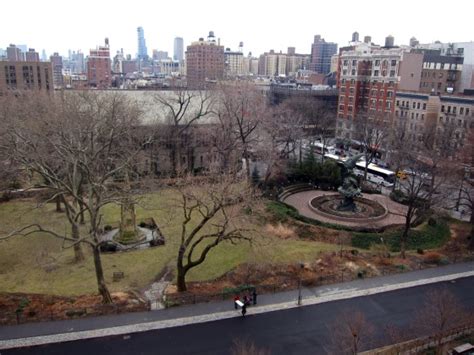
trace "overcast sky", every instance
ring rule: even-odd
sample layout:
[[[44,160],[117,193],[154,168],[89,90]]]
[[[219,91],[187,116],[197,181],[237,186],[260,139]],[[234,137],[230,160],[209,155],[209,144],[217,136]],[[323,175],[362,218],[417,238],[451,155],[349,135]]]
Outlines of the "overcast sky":
[[[81,0],[71,1],[49,0],[20,0],[8,2],[8,7],[3,6],[0,24],[0,48],[6,48],[10,43],[23,44],[40,52],[45,48],[48,55],[56,51],[66,56],[68,49],[75,50],[80,49],[88,54],[89,49],[103,43],[105,37],[109,37],[112,53],[121,48],[134,56],[137,52],[137,26],[143,26],[149,55],[153,49],[167,50],[172,57],[174,36],[183,37],[185,46],[201,37],[207,37],[208,31],[213,30],[224,46],[236,50],[240,41],[244,41],[244,53],[252,52],[255,56],[271,49],[286,52],[287,46],[295,46],[298,53],[309,53],[314,34],[320,34],[328,41],[346,45],[354,31],[358,31],[362,40],[364,35],[371,35],[374,42],[382,44],[386,35],[393,34],[396,44],[408,44],[410,37],[415,36],[422,44],[438,40],[445,42],[474,41],[474,28],[472,22],[474,10],[474,0],[453,0],[449,1],[425,0],[358,1],[336,0],[331,1],[311,0],[286,1],[280,0],[183,0],[179,1],[149,0]]]

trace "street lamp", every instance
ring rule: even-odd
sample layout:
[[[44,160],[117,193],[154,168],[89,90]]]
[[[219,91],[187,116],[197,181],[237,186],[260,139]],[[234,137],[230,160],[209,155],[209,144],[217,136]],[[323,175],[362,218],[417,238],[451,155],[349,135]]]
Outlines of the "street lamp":
[[[302,271],[304,267],[304,264],[300,262],[300,266],[298,284],[298,300],[297,304],[300,306],[302,303],[302,282],[301,277]]]

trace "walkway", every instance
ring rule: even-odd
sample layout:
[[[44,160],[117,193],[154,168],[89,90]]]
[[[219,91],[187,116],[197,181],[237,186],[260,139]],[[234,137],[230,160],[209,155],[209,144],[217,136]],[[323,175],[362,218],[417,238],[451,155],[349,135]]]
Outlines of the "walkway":
[[[335,191],[310,190],[295,193],[285,198],[283,202],[296,208],[301,215],[326,223],[337,224],[349,227],[361,227],[361,222],[343,221],[335,217],[333,219],[315,213],[309,206],[309,202],[314,198],[319,196],[335,194]],[[365,222],[362,227],[368,227],[376,229],[391,225],[405,224],[405,212],[407,207],[393,201],[387,196],[379,194],[362,194],[362,197],[378,202],[389,211],[388,215],[384,219],[376,221],[371,221],[370,224]]]
[[[120,335],[156,329],[160,329],[232,318],[240,316],[239,312],[234,310],[232,301],[226,301],[184,306],[148,312],[131,313],[63,321],[35,323],[4,327],[0,328],[0,350],[4,349],[100,337],[114,335]],[[401,289],[467,277],[474,276],[474,262],[455,264],[441,267],[354,281],[345,283],[302,289],[303,306],[311,305]],[[272,294],[258,295],[258,306],[253,306],[248,309],[248,314],[258,314],[300,307],[297,304],[298,290]]]

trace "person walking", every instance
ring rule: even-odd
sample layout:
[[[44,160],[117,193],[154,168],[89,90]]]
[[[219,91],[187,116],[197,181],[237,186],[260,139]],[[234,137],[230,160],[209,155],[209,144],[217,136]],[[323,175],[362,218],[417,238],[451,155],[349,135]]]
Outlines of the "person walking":
[[[247,309],[247,305],[244,303],[242,307],[242,311],[241,311],[242,313],[242,315],[244,318],[247,312],[246,307]]]
[[[252,293],[252,297],[253,305],[256,305],[257,303],[257,295],[256,288],[254,288]]]
[[[236,301],[240,301],[240,299],[239,295],[235,295],[234,298],[234,306],[237,311],[238,307],[238,302]]]

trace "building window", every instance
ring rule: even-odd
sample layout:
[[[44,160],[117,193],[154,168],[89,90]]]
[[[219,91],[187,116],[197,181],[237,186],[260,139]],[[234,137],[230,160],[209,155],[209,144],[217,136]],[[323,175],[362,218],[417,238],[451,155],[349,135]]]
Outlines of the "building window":
[[[396,60],[391,60],[391,64],[392,68],[394,66],[396,66],[397,62]]]
[[[398,108],[400,103],[398,99],[396,102],[396,105]]]
[[[354,69],[351,70],[351,75],[356,75],[356,70]]]
[[[395,77],[395,70],[391,70],[390,73],[390,77]]]
[[[393,92],[391,91],[387,91],[387,98],[391,98],[393,96]]]
[[[470,114],[469,113],[470,109],[468,108],[466,108],[466,113],[465,114],[466,116]]]
[[[351,79],[351,83],[350,81],[351,85],[353,85],[355,84],[355,79]]]
[[[357,65],[357,60],[352,60],[352,65],[353,67]]]
[[[380,60],[375,60],[375,66],[380,66]]]
[[[348,60],[344,60],[343,62],[343,66],[347,66],[348,64]]]
[[[414,119],[414,113],[412,111],[411,115],[411,119]]]
[[[441,107],[441,112],[445,112],[445,107],[443,104]]]
[[[379,70],[374,70],[374,76],[379,76]]]
[[[412,108],[415,109],[416,107],[416,102],[413,102],[412,104]]]
[[[424,114],[421,114],[421,119],[423,122],[424,118]]]
[[[420,105],[421,105],[419,101],[417,104],[417,109],[420,109]]]
[[[464,113],[464,109],[465,108],[461,107],[460,108],[459,114],[462,115]]]
[[[457,107],[455,106],[453,106],[453,114],[456,114],[457,110]]]
[[[426,110],[426,103],[423,103],[423,110]]]

